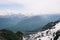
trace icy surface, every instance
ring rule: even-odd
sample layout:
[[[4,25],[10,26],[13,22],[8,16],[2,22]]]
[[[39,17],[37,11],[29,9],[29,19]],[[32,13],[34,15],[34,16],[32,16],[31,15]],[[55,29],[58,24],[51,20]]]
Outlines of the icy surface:
[[[56,33],[59,29],[60,31],[60,22],[58,23],[54,26],[52,26],[56,28],[54,28],[48,29],[44,31],[40,32],[35,33],[37,34],[29,35],[30,37],[29,38],[27,37],[23,38],[25,37],[22,38],[25,40],[53,40],[56,35]],[[60,40],[60,36],[59,38],[56,40]],[[48,34],[47,32],[48,30]],[[53,35],[54,35],[54,36],[53,37]]]

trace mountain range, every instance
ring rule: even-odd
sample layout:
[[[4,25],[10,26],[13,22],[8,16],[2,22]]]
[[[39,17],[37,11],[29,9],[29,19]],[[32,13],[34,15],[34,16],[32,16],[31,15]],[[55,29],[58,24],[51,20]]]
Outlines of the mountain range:
[[[0,29],[9,29],[15,31],[30,32],[33,31],[37,31],[39,28],[39,31],[42,27],[50,22],[53,22],[60,19],[60,15],[58,13],[57,15],[53,14],[54,15],[42,15],[30,16],[31,17],[22,15],[17,15],[5,16],[0,16]]]

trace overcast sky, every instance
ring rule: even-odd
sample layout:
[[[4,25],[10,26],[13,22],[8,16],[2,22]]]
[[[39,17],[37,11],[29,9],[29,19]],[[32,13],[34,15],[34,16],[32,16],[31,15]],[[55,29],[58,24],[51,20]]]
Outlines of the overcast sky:
[[[0,0],[0,15],[12,14],[16,13],[15,14],[21,13],[27,15],[35,15],[48,14],[56,14],[56,13],[60,14],[60,0]]]

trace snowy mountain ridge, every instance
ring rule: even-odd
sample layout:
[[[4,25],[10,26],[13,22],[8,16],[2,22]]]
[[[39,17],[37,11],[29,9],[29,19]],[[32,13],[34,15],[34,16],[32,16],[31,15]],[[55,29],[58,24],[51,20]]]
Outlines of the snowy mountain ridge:
[[[58,38],[54,39],[57,35],[56,33],[59,31],[60,31],[60,21],[54,24],[56,25],[54,26],[50,29],[47,29],[47,30],[35,33],[36,34],[29,35],[29,37],[26,37],[22,39],[25,40],[60,40]],[[53,25],[53,24],[52,23],[52,25]],[[59,35],[60,35],[60,34],[59,33]]]

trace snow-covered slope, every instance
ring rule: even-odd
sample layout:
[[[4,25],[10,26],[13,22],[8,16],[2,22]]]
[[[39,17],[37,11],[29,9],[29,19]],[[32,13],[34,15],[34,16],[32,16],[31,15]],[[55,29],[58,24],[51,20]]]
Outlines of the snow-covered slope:
[[[59,37],[58,39],[59,36],[57,35],[60,35],[59,33],[60,33],[60,25],[60,21],[56,21],[58,22],[53,22],[56,24],[50,29],[49,29],[39,32],[36,33],[31,35],[27,35],[29,36],[28,38],[27,36],[22,38],[25,40],[60,40]],[[52,25],[53,25],[53,24],[52,23]],[[57,39],[55,39],[55,38],[56,38]],[[58,31],[59,31],[59,32],[58,32]],[[58,37],[57,37],[57,36],[58,36]]]

